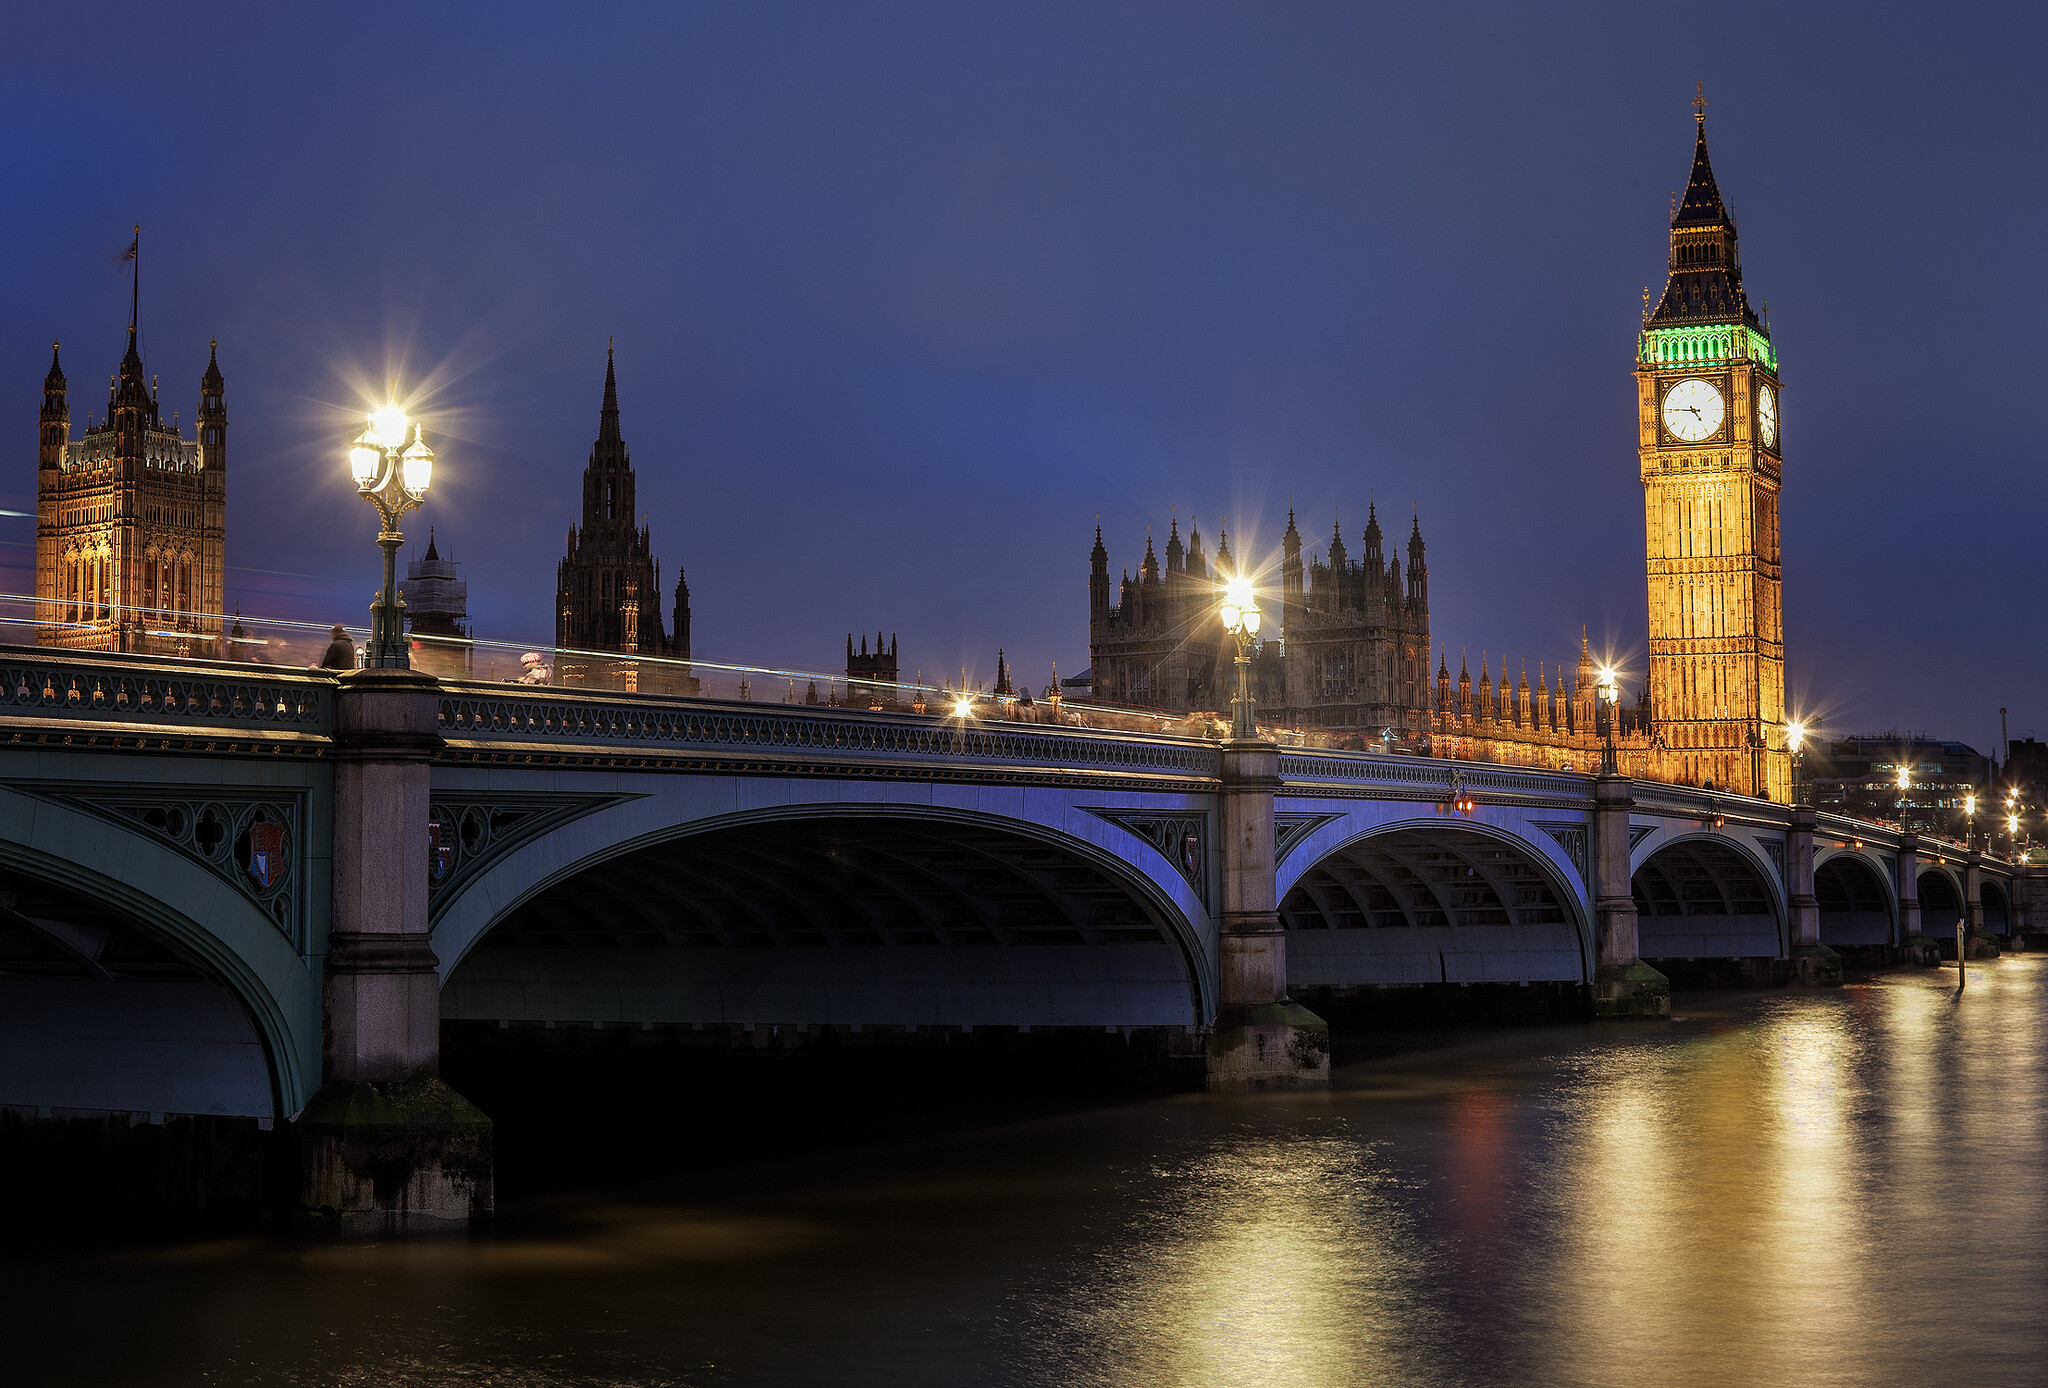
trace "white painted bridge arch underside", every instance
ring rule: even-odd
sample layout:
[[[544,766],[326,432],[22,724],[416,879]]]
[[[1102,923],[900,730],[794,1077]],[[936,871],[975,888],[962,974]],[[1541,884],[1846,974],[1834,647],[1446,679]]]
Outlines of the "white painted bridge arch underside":
[[[1575,895],[1529,844],[1472,826],[1410,824],[1372,831],[1330,850],[1297,877],[1279,905],[1287,935],[1288,975],[1291,988],[1391,986],[1434,983],[1584,982],[1591,968],[1590,939]]]
[[[686,826],[557,875],[500,914],[447,978],[441,1007],[445,1019],[592,1023],[910,1027],[1191,1026],[1205,1021],[1198,939],[1192,925],[1142,871],[1081,841],[984,817],[876,809],[804,810]]]

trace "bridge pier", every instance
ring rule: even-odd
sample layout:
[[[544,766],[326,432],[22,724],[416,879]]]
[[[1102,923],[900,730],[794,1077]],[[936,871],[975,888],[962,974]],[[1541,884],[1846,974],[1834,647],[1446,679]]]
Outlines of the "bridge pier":
[[[1280,785],[1277,744],[1243,739],[1226,744],[1221,754],[1220,804],[1222,869],[1219,957],[1219,1007],[1208,1043],[1207,1083],[1211,1089],[1238,1090],[1327,1087],[1329,1083],[1329,1032],[1323,1020],[1286,996],[1286,944],[1276,900],[1274,797]]]
[[[1899,904],[1900,945],[1903,951],[1918,963],[1938,962],[1938,953],[1923,932],[1918,892],[1917,835],[1908,832],[1901,835],[1896,871],[1896,888]]]
[[[305,1216],[349,1234],[396,1235],[460,1231],[492,1211],[492,1124],[439,1078],[439,968],[429,936],[429,764],[443,743],[438,729],[439,685],[409,670],[375,669],[344,674],[335,698],[332,922],[323,982],[323,1085],[295,1122],[301,1155],[300,1206]]]
[[[1617,775],[1600,775],[1594,782],[1593,838],[1597,963],[1593,984],[1594,1013],[1601,1018],[1669,1017],[1670,1013],[1670,984],[1665,976],[1639,959],[1637,917],[1632,888],[1630,828],[1633,803],[1630,779]]]
[[[1786,850],[1786,869],[1791,930],[1790,953],[1794,980],[1802,984],[1839,985],[1843,975],[1841,956],[1821,941],[1819,905],[1815,891],[1814,840],[1817,817],[1815,810],[1806,805],[1791,808]]]
[[[1973,957],[1997,957],[2001,951],[1996,939],[1986,930],[1982,898],[1983,871],[1981,854],[1972,847],[1966,856],[1964,870],[1965,894],[1964,913],[1967,924],[1966,945],[1972,952]]]

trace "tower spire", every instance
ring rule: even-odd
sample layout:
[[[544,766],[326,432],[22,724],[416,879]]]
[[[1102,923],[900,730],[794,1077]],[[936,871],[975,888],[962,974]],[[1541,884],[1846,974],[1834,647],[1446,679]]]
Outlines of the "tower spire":
[[[1759,331],[1762,325],[1746,300],[1742,284],[1736,225],[1719,191],[1710,160],[1705,132],[1705,99],[1702,91],[1695,101],[1696,133],[1693,163],[1684,194],[1674,200],[1670,226],[1669,276],[1666,288],[1645,322],[1652,328],[1695,323],[1740,323]]]
[[[620,439],[619,412],[614,363],[615,352],[612,339],[608,339],[607,368],[601,415],[600,443],[618,443]]]
[[[131,290],[131,319],[129,327],[131,346],[136,337],[139,320],[139,237],[140,227],[137,223],[134,228],[134,238],[125,258],[133,263],[133,272]]]

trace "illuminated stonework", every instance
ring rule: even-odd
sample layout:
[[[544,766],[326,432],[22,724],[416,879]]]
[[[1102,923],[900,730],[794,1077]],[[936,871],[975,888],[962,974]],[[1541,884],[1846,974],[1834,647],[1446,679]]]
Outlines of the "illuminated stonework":
[[[1689,186],[1672,222],[1669,274],[1664,293],[1643,324],[1636,371],[1640,461],[1645,502],[1652,737],[1646,769],[1659,779],[1705,782],[1781,801],[1789,799],[1789,759],[1784,746],[1784,678],[1779,509],[1782,475],[1777,434],[1759,428],[1759,402],[1768,391],[1773,425],[1781,394],[1767,328],[1752,310],[1743,291],[1735,223],[1724,207],[1710,165],[1701,116]]]
[[[225,411],[216,342],[202,381],[193,439],[161,420],[155,383],[147,381],[132,321],[127,350],[111,387],[106,418],[71,439],[67,384],[54,347],[38,435],[37,644],[69,649],[212,656],[218,654],[224,593]]]

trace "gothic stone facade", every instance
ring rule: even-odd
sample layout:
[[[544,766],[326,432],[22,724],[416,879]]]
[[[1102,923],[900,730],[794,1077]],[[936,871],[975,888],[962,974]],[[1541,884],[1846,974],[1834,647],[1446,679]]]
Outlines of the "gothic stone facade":
[[[1404,744],[1426,741],[1430,724],[1429,664],[1430,644],[1426,552],[1417,521],[1409,536],[1406,574],[1398,556],[1387,561],[1375,508],[1370,510],[1359,559],[1353,562],[1338,528],[1325,555],[1313,552],[1305,563],[1293,512],[1283,541],[1281,588],[1278,629],[1267,625],[1253,661],[1260,719],[1335,734],[1339,739],[1376,740],[1389,727]],[[1235,646],[1217,614],[1220,585],[1233,570],[1225,531],[1211,568],[1196,526],[1184,546],[1175,519],[1171,525],[1163,570],[1149,540],[1135,580],[1126,570],[1113,603],[1107,552],[1098,527],[1090,568],[1091,688],[1096,699],[1181,712],[1225,710],[1233,693]]]
[[[1666,288],[1653,310],[1647,303],[1635,350],[1639,465],[1644,494],[1650,661],[1645,696],[1633,710],[1622,710],[1615,741],[1621,771],[1638,777],[1721,788],[1784,802],[1792,793],[1785,727],[1779,495],[1782,482],[1777,353],[1743,289],[1735,223],[1725,207],[1709,161],[1701,103],[1689,186],[1672,214]],[[1596,766],[1602,740],[1592,724],[1591,663],[1582,646],[1578,683],[1558,718],[1542,671],[1533,701],[1526,680],[1510,695],[1505,662],[1497,690],[1484,667],[1476,701],[1462,672],[1456,697],[1440,663],[1432,743],[1437,755],[1554,768]]]
[[[1637,344],[1638,451],[1645,504],[1651,694],[1660,765],[1666,779],[1709,780],[1742,793],[1786,801],[1790,792],[1790,757],[1786,749],[1779,509],[1781,483],[1777,353],[1743,289],[1735,221],[1725,208],[1708,159],[1702,102],[1689,185],[1671,223],[1667,286],[1654,311],[1647,314]]]
[[[649,528],[635,522],[636,479],[621,431],[613,353],[609,351],[598,435],[583,475],[583,520],[568,531],[566,556],[558,566],[557,625],[558,667],[565,682],[593,681],[658,692],[695,692],[696,682],[682,663],[690,656],[690,612],[688,588],[680,567],[675,590],[673,635],[663,628],[659,564],[652,554]],[[657,659],[608,661],[592,653],[606,652]]]
[[[1720,195],[1708,156],[1702,103],[1688,189],[1671,217],[1666,289],[1653,310],[1647,302],[1635,351],[1639,466],[1643,486],[1650,653],[1647,687],[1635,705],[1619,709],[1613,742],[1625,774],[1788,801],[1791,789],[1785,725],[1779,498],[1782,481],[1777,353],[1743,289],[1735,223]],[[1497,684],[1484,658],[1476,690],[1463,661],[1455,689],[1441,656],[1433,693],[1426,687],[1429,641],[1426,562],[1417,526],[1404,585],[1397,560],[1382,564],[1377,523],[1369,524],[1360,563],[1349,563],[1340,533],[1304,570],[1291,512],[1282,568],[1282,642],[1263,645],[1256,663],[1262,722],[1325,731],[1319,739],[1370,743],[1377,729],[1390,726],[1438,756],[1557,769],[1597,768],[1604,740],[1595,720],[1593,663],[1584,638],[1570,689],[1562,666],[1513,677],[1503,659]],[[1214,613],[1217,584],[1200,562],[1199,540],[1183,557],[1176,528],[1162,573],[1150,546],[1135,582],[1127,573],[1114,605],[1099,527],[1090,578],[1093,690],[1098,699],[1182,710],[1222,710],[1229,702],[1230,643]],[[1347,727],[1365,736],[1328,736]]]
[[[72,439],[67,386],[56,345],[45,383],[39,430],[36,583],[38,644],[68,649],[171,655],[219,655],[224,591],[225,434],[224,384],[214,342],[200,388],[192,439],[161,419],[155,380],[146,375],[132,318],[127,347],[111,385],[106,417]]]

